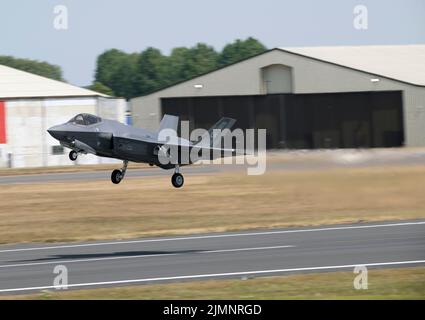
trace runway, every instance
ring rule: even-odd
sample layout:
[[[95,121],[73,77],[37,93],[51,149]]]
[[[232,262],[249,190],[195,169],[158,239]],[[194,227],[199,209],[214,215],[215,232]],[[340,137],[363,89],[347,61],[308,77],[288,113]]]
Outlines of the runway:
[[[65,265],[68,271],[69,289],[146,284],[219,278],[235,278],[323,271],[352,271],[356,265],[365,265],[369,268],[392,267],[425,266],[425,221],[399,221],[380,223],[325,226],[314,228],[278,229],[223,233],[201,234],[185,236],[135,239],[131,240],[56,244],[0,246],[0,294],[16,294],[49,289],[54,291],[55,265]]]
[[[19,175],[1,176],[0,179],[0,184],[20,184],[53,182],[72,181],[94,181],[101,180],[110,181],[110,178],[112,170],[99,170],[97,171],[69,172],[70,173],[54,173],[32,174]],[[171,176],[173,174],[173,170],[165,170],[158,168],[134,169],[129,168],[129,169],[126,173],[126,179],[153,176]],[[219,171],[217,166],[195,166],[184,168],[184,172],[188,174],[203,173],[211,173]],[[118,163],[117,168],[121,167]]]

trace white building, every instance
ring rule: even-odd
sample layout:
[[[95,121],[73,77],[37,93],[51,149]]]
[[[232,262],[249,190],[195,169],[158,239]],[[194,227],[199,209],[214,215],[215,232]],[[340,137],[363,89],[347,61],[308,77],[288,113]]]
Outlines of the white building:
[[[4,66],[0,64],[0,167],[33,167],[63,165],[70,165],[74,164],[68,159],[67,150],[61,147],[58,141],[52,138],[46,131],[51,126],[66,122],[78,113],[91,113],[106,118],[125,122],[126,101],[122,99],[117,99],[89,90]],[[78,163],[91,164],[111,162],[111,160],[88,155],[79,157]]]

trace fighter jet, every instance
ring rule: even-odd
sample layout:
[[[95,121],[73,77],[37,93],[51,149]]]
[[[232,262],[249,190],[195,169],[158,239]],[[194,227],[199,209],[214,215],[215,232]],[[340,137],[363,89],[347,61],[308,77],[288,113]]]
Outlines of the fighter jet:
[[[180,166],[192,164],[191,160],[183,162],[179,160],[175,161],[161,161],[161,157],[165,158],[170,157],[170,146],[191,151],[194,148],[220,151],[221,156],[227,151],[235,152],[235,149],[224,149],[220,147],[215,147],[217,137],[213,136],[213,129],[230,129],[236,121],[230,118],[222,118],[209,130],[204,134],[209,136],[196,141],[192,141],[179,137],[165,141],[160,134],[162,130],[167,129],[177,132],[179,118],[171,115],[165,115],[161,121],[158,131],[154,132],[144,129],[124,124],[114,120],[104,119],[95,115],[83,113],[77,115],[66,123],[51,127],[47,131],[51,136],[59,141],[62,146],[70,148],[69,157],[70,161],[76,161],[79,154],[93,154],[97,156],[119,159],[123,161],[123,168],[114,170],[111,175],[111,180],[114,184],[118,184],[124,179],[129,161],[154,165],[164,169],[175,169],[171,181],[175,188],[183,187],[184,181],[183,175],[179,171]]]

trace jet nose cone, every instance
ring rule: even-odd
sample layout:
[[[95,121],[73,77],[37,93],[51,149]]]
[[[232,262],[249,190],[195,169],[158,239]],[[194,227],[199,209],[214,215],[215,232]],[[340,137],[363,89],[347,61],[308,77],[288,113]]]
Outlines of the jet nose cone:
[[[59,139],[59,129],[58,127],[60,126],[54,126],[50,128],[47,131],[53,138],[58,139]]]

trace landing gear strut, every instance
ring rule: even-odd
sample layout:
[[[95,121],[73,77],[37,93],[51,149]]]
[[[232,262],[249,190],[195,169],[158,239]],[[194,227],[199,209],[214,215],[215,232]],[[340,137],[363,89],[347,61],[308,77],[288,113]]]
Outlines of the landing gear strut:
[[[69,159],[72,161],[76,161],[78,157],[78,153],[76,151],[72,150],[73,151],[70,151],[69,155]]]
[[[118,184],[123,180],[127,169],[128,163],[128,161],[126,160],[124,161],[123,162],[123,166],[121,169],[117,169],[112,172],[111,176],[111,180],[114,184]]]
[[[175,172],[172,177],[171,179],[172,185],[176,188],[180,188],[182,187],[184,183],[184,179],[183,175],[179,173],[179,167],[177,164],[175,167]]]

